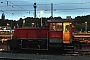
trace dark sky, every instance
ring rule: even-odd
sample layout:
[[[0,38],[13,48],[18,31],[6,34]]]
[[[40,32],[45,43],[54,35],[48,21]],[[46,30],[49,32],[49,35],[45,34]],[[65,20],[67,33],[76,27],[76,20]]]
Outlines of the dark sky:
[[[53,3],[53,8],[54,12],[53,10],[53,16],[57,17],[60,16],[63,18],[66,18],[66,16],[71,16],[73,18],[77,16],[88,15],[90,14],[90,0],[0,0],[1,4],[0,2],[0,14],[4,13],[6,17],[6,19],[9,19],[18,20],[19,18],[32,17],[34,16],[34,11],[33,4],[36,3],[37,3],[37,17],[39,17],[40,15],[40,10],[43,10],[44,12],[45,13],[41,16],[45,17],[50,17],[51,15],[51,3]]]

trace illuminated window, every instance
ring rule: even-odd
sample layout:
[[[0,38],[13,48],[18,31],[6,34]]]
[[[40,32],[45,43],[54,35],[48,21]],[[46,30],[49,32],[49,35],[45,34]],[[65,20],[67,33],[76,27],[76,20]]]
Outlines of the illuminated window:
[[[51,30],[55,31],[56,29],[56,23],[51,23],[51,27],[50,25]]]
[[[70,26],[68,25],[65,26],[65,31],[68,32],[70,32]]]
[[[58,31],[62,31],[62,23],[57,23],[56,26],[56,30]]]
[[[62,31],[62,23],[51,23],[50,26],[50,30],[53,31]]]

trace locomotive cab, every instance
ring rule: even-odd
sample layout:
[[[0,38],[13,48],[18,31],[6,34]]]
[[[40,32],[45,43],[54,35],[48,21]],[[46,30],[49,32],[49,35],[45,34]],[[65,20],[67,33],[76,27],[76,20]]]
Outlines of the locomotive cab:
[[[68,20],[60,19],[58,20],[48,20],[48,27],[42,27],[44,26],[40,27],[34,27],[24,28],[26,27],[19,28],[15,28],[14,31],[13,39],[12,40],[8,40],[8,44],[9,44],[11,50],[23,50],[25,49],[28,50],[26,49],[31,50],[48,50],[50,48],[54,47],[55,48],[59,47],[59,48],[63,49],[63,44],[69,43],[68,44],[72,43],[72,20]]]
[[[49,42],[52,43],[56,44],[59,43],[59,44],[66,43],[72,43],[72,20],[50,20],[48,21],[49,27]]]

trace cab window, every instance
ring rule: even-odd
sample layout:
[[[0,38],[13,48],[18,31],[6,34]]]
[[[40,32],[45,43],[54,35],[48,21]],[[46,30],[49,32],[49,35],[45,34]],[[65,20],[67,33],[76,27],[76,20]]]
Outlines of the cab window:
[[[70,27],[71,26],[67,25],[65,27],[65,32],[70,32]]]
[[[58,31],[62,31],[62,23],[57,23],[56,26],[56,30]]]
[[[53,31],[57,30],[56,29],[56,23],[51,23],[50,25],[50,29]]]
[[[50,26],[50,30],[53,31],[62,31],[62,23],[51,23]]]

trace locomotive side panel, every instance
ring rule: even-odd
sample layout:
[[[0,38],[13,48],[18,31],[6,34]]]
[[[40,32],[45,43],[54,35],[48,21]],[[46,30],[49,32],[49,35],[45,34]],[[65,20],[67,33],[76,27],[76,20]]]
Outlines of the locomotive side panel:
[[[48,38],[48,29],[41,29],[41,32],[38,34],[41,35],[41,38]]]
[[[37,28],[39,29],[34,28],[32,29],[15,29],[14,36],[14,38],[25,39],[30,38],[28,39],[41,38],[47,38],[47,35],[48,29],[44,28],[44,29]]]
[[[55,47],[53,48],[57,47],[55,48],[61,48],[62,51],[63,45],[63,32],[61,31],[62,32],[58,31],[50,31],[49,34],[49,47]]]
[[[50,39],[54,38],[63,39],[63,32],[59,32],[53,31],[55,32],[51,32],[50,31],[49,36]]]
[[[26,38],[27,36],[27,30],[19,29],[17,29],[17,38]]]
[[[49,42],[52,43],[62,43],[63,41],[63,32],[58,31],[60,32],[52,31],[50,32],[49,33]]]
[[[14,33],[15,33],[14,37],[21,39],[30,38],[37,38],[36,31],[35,29],[16,29]]]
[[[48,50],[48,40],[47,36],[48,32],[47,34],[48,30],[47,28],[21,28],[23,29],[17,28],[16,30],[15,28],[14,37],[15,38],[17,38],[13,40],[16,40],[17,47],[14,47],[16,45],[11,46],[11,48],[19,49],[17,48],[19,46],[20,49],[25,49],[38,50]],[[15,41],[11,40],[13,41],[9,41],[11,45],[13,42],[13,45]]]
[[[27,29],[27,37],[24,38],[30,38],[28,39],[34,38],[38,38],[37,31],[37,29]]]

